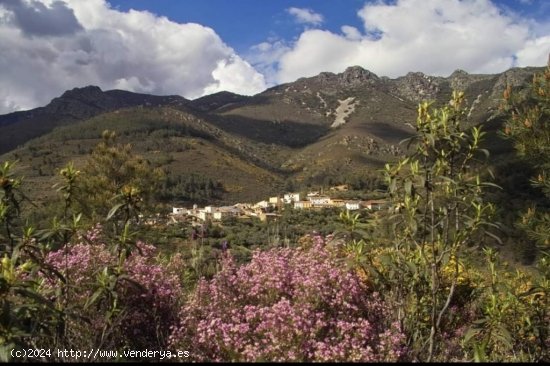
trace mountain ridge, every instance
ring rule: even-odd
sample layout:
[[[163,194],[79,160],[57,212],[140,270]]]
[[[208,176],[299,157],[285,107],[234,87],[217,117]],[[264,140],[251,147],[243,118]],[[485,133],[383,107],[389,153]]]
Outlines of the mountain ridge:
[[[60,96],[55,98],[45,106],[25,111],[14,112],[4,115],[0,115],[0,153],[6,152],[31,139],[51,131],[56,127],[91,118],[97,115],[123,108],[140,106],[159,105],[175,105],[183,108],[189,101],[181,96],[157,96],[120,90],[103,91],[97,86],[90,85],[84,87],[67,90]]]
[[[466,95],[468,115],[467,126],[484,125],[488,133],[488,143],[498,154],[507,152],[509,148],[496,134],[502,123],[498,108],[504,87],[509,84],[520,87],[526,85],[533,73],[544,68],[514,68],[498,74],[469,74],[462,70],[455,70],[449,77],[431,76],[414,71],[395,79],[377,75],[358,66],[353,66],[338,74],[326,72],[273,87],[253,96],[244,96],[228,92],[221,92],[191,100],[176,96],[154,96],[118,90],[103,91],[95,86],[71,89],[45,106],[29,111],[0,116],[0,154],[5,154],[2,158],[22,157],[30,179],[46,180],[45,175],[54,174],[52,169],[40,169],[40,164],[62,164],[72,159],[81,159],[99,138],[102,128],[113,129],[138,148],[138,152],[155,161],[163,157],[162,167],[183,174],[199,167],[202,174],[224,180],[233,188],[231,199],[254,198],[254,192],[246,192],[247,186],[260,185],[262,195],[280,190],[283,183],[289,180],[301,184],[321,184],[345,180],[348,175],[367,174],[402,155],[407,149],[398,142],[413,135],[417,104],[421,100],[429,99],[439,106],[447,103],[453,88],[463,89]],[[10,118],[19,120],[6,123]]]

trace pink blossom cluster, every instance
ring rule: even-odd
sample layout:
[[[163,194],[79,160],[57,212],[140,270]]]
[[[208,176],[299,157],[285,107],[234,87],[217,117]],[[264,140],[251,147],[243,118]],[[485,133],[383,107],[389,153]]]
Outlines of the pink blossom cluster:
[[[193,295],[180,312],[180,324],[174,328],[169,341],[174,348],[193,346],[193,356],[200,361],[397,361],[404,352],[404,336],[396,324],[388,324],[389,310],[381,301],[377,293],[370,291],[353,272],[347,270],[328,251],[322,238],[317,236],[308,247],[256,251],[250,263],[237,268],[230,256],[225,257],[222,270],[210,281],[200,281]]]
[[[182,260],[179,255],[173,256],[168,263],[160,264],[156,258],[156,247],[138,241],[136,248],[124,262],[122,274],[129,279],[121,278],[118,282],[116,289],[120,303],[120,307],[125,315],[119,329],[122,336],[130,340],[135,347],[160,347],[159,339],[166,339],[169,334],[159,334],[164,328],[166,333],[177,319],[177,312],[183,291],[178,274],[181,270]],[[96,229],[86,235],[87,240],[50,253],[46,262],[67,278],[71,304],[82,307],[98,287],[97,276],[106,267],[115,268],[118,262],[117,255],[108,249],[106,245],[98,241],[101,236]],[[104,326],[101,314],[89,314],[92,318],[96,333]],[[54,288],[60,285],[59,279],[47,278],[44,287]],[[88,312],[98,311],[96,307],[89,307]]]

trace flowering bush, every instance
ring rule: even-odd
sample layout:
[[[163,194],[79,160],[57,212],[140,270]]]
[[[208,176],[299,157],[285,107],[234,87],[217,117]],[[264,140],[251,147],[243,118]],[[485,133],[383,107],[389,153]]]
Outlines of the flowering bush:
[[[308,248],[275,249],[263,252],[256,251],[250,263],[237,268],[229,255],[224,258],[222,270],[209,282],[202,280],[186,306],[181,309],[179,326],[174,327],[169,341],[174,348],[193,345],[193,355],[199,361],[396,361],[403,353],[403,336],[396,324],[387,324],[388,309],[380,300],[378,295],[369,291],[355,273],[345,270],[327,250],[321,237],[317,237],[315,245]]]
[[[107,271],[116,271],[119,257],[110,251],[100,238],[101,230],[93,229],[79,243],[68,246],[67,250],[63,249],[49,253],[46,262],[67,278],[68,291],[66,295],[69,303],[83,318],[87,318],[90,323],[82,327],[82,321],[73,323],[82,338],[91,337],[84,340],[89,346],[91,339],[97,339],[107,329],[108,338],[113,342],[109,344],[116,347],[130,346],[136,349],[164,348],[167,337],[163,332],[168,331],[176,318],[179,300],[182,294],[180,280],[177,274],[181,269],[181,257],[173,256],[168,263],[161,264],[155,259],[156,248],[141,242],[137,243],[135,250],[124,261],[120,275],[113,288],[117,304],[115,311],[102,302],[89,306],[90,301],[105,278],[101,276]],[[60,288],[61,283],[58,278],[49,278],[44,281],[43,290],[51,293],[51,289]],[[63,297],[58,294],[58,300]]]

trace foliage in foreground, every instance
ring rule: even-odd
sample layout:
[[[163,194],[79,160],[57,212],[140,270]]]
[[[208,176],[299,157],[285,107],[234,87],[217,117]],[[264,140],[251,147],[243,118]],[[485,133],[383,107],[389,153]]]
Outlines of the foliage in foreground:
[[[512,273],[498,261],[495,251],[489,248],[500,241],[490,230],[498,232],[499,226],[491,219],[495,206],[485,200],[485,191],[499,187],[481,180],[484,165],[479,153],[484,151],[479,147],[484,133],[478,128],[463,130],[466,114],[463,107],[464,95],[455,91],[449,104],[436,110],[429,102],[419,105],[416,136],[410,141],[415,149],[413,154],[392,165],[386,165],[385,174],[392,205],[390,212],[370,224],[378,227],[373,236],[360,240],[348,241],[345,246],[353,265],[383,296],[386,303],[394,305],[393,317],[398,321],[406,336],[410,359],[417,361],[456,361],[467,360],[490,361],[539,361],[549,359],[548,311],[549,281],[548,260],[542,256],[534,275],[523,272]],[[481,252],[486,253],[485,263],[474,258]]]
[[[381,300],[379,294],[366,287],[356,274],[345,269],[330,252],[321,237],[316,236],[311,247],[276,249],[266,251],[256,251],[250,263],[237,268],[229,255],[224,259],[222,270],[210,281],[200,281],[189,302],[181,309],[179,326],[173,329],[171,344],[176,348],[189,344],[194,344],[193,356],[196,361],[395,361],[404,354],[403,337],[398,325],[387,322],[389,309]]]
[[[177,309],[182,295],[181,281],[178,275],[182,268],[179,255],[174,255],[167,263],[158,263],[154,246],[139,242],[129,256],[123,260],[102,241],[100,228],[95,228],[83,236],[80,241],[73,243],[65,249],[50,252],[44,262],[61,274],[66,281],[66,288],[58,276],[45,278],[39,291],[51,296],[53,301],[59,297],[67,306],[67,312],[75,316],[67,319],[65,339],[73,348],[86,349],[90,347],[108,349],[166,349],[167,331],[175,321]],[[65,288],[65,296],[56,293],[56,289]]]
[[[550,63],[543,74],[535,74],[530,88],[526,93],[522,94],[509,87],[505,90],[503,108],[509,117],[505,127],[503,136],[511,140],[523,163],[534,168],[536,176],[531,178],[531,183],[539,194],[539,200],[528,211],[523,214],[518,226],[526,232],[529,238],[535,241],[541,253],[546,256],[550,256]]]
[[[463,265],[465,249],[475,244],[488,226],[497,226],[488,221],[494,206],[483,201],[483,191],[489,184],[481,181],[480,175],[476,174],[478,153],[482,151],[479,146],[483,133],[478,127],[464,132],[463,125],[466,116],[463,93],[455,92],[449,104],[437,110],[428,103],[422,103],[418,108],[417,134],[411,141],[415,148],[414,154],[400,161],[394,166],[386,165],[385,173],[395,213],[389,220],[394,230],[388,253],[392,260],[395,271],[382,279],[391,287],[391,292],[399,304],[399,319],[410,335],[409,340],[420,358],[429,362],[444,344],[441,340],[442,330],[449,325],[449,311],[459,285],[460,269]]]

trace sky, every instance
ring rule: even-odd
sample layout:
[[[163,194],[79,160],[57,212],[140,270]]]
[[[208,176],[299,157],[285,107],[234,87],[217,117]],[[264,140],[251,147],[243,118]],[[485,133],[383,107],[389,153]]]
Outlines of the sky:
[[[357,64],[381,76],[398,77],[412,71],[420,71],[430,75],[447,76],[458,68],[472,73],[498,73],[513,67],[546,66],[550,52],[550,0],[0,0],[0,114],[42,106],[69,89],[95,84],[104,90],[117,89],[161,95],[180,95],[191,99],[225,90],[251,96],[273,86],[327,71],[337,73]]]

